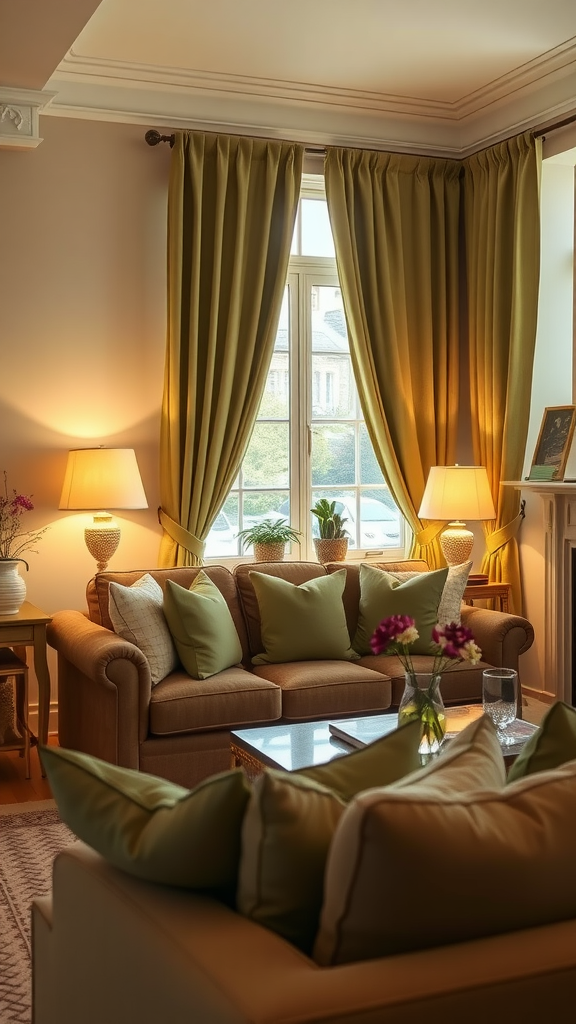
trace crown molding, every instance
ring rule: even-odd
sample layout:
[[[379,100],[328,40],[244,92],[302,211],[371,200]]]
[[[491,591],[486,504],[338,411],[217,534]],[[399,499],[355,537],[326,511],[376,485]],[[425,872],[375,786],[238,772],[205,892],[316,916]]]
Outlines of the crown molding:
[[[310,85],[145,65],[85,57],[70,50],[47,85],[59,91],[45,113],[51,115],[250,135],[261,137],[290,139],[312,145],[332,145],[415,153],[460,159],[512,135],[573,112],[576,105],[576,39],[571,40],[453,103]]]
[[[34,149],[43,141],[39,134],[39,113],[48,106],[55,94],[46,92],[16,88],[0,87],[0,149],[8,148],[21,150]]]

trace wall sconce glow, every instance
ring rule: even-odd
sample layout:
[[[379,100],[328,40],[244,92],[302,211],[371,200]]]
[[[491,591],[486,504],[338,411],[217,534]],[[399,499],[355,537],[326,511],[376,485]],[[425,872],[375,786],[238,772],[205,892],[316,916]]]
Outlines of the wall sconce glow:
[[[475,521],[495,519],[496,515],[486,470],[484,466],[456,466],[431,467],[418,515],[424,519],[448,521],[448,526],[440,536],[440,544],[448,566],[458,565],[469,560],[472,552],[474,536],[472,532],[466,528],[464,520]]]
[[[84,530],[86,546],[97,562],[97,571],[104,571],[119,545],[121,534],[120,528],[108,511],[94,511],[105,509],[142,509],[148,506],[134,450],[130,449],[109,449],[101,447],[71,450],[69,454],[59,507],[61,509],[83,511],[94,510],[93,525]]]

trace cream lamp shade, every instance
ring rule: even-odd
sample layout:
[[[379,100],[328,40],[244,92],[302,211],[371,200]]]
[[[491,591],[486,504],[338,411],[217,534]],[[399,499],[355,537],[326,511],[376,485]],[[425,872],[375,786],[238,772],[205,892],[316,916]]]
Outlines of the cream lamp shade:
[[[85,528],[85,539],[87,547],[97,562],[97,571],[103,571],[119,545],[121,534],[120,528],[106,509],[142,509],[148,507],[134,449],[111,449],[100,447],[71,450],[69,454],[59,508],[70,510],[94,510],[93,526]]]
[[[470,559],[474,538],[472,532],[466,528],[465,521],[476,521],[494,519],[496,514],[486,470],[483,466],[461,466],[431,467],[418,515],[424,519],[448,521],[448,526],[440,535],[440,543],[447,565],[457,565]]]

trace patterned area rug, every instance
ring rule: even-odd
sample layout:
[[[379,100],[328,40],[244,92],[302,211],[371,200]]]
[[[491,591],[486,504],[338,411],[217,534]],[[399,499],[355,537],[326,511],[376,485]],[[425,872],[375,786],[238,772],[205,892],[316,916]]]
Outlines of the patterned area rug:
[[[1,813],[0,818],[0,1021],[4,1024],[31,1024],[31,938],[30,911],[32,899],[50,893],[52,862],[55,854],[75,841],[75,837],[60,819],[57,810],[51,806],[47,809],[25,811],[18,813]]]

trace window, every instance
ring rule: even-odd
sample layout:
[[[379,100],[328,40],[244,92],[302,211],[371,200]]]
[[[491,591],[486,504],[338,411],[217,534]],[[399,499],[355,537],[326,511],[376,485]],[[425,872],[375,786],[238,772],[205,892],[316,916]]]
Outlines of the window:
[[[320,496],[336,502],[336,508],[346,519],[350,551],[359,555],[367,550],[389,551],[404,547],[404,524],[378,466],[362,416],[350,358],[349,345],[322,177],[311,176],[305,181],[294,232],[289,269],[273,355],[257,421],[241,469],[206,543],[206,557],[227,558],[240,556],[236,533],[267,518],[284,518],[303,534],[300,545],[293,544],[289,558],[314,558],[312,539],[317,528],[309,509]]]

